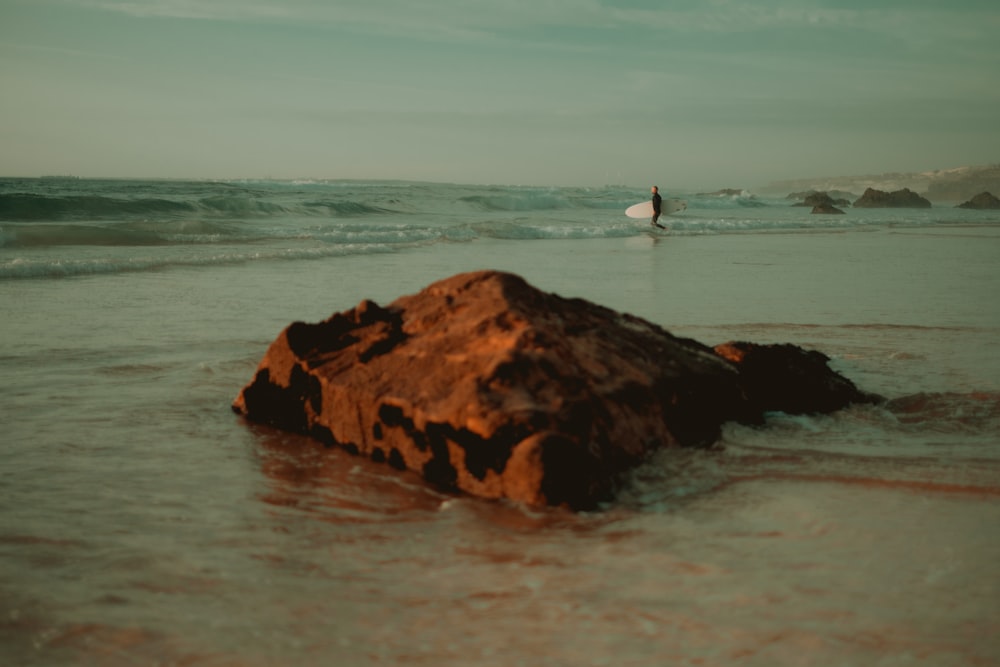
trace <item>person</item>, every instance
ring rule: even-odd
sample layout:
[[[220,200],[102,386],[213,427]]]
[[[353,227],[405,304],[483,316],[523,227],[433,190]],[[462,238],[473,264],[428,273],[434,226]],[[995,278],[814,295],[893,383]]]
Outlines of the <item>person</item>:
[[[657,186],[652,186],[651,191],[652,195],[651,199],[653,208],[653,215],[651,221],[651,225],[665,230],[665,227],[657,222],[661,214],[662,204],[662,198],[659,193]]]

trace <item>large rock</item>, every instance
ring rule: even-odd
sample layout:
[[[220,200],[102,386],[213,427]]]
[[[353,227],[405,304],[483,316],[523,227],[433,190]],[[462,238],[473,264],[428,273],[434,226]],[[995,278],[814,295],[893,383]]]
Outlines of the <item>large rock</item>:
[[[769,380],[767,400],[752,397],[761,381],[743,378],[741,361],[726,359],[701,343],[673,336],[655,324],[584,301],[541,292],[513,274],[478,272],[453,276],[383,307],[369,301],[317,324],[293,323],[271,344],[252,382],[243,389],[232,406],[247,418],[303,434],[402,469],[411,469],[438,486],[489,498],[509,498],[532,505],[563,505],[588,508],[612,495],[620,474],[660,447],[708,445],[716,440],[725,421],[760,422],[763,410],[782,410],[780,401],[771,400],[775,383],[802,382],[793,372]],[[791,388],[789,409],[828,407],[833,403],[799,404],[800,390]]]
[[[918,194],[906,188],[892,192],[889,192],[868,188],[859,199],[854,202],[854,207],[859,208],[931,208],[931,202]]]
[[[1000,200],[989,192],[984,192],[977,195],[970,200],[958,205],[959,208],[973,209],[978,210],[987,210],[1000,209]]]

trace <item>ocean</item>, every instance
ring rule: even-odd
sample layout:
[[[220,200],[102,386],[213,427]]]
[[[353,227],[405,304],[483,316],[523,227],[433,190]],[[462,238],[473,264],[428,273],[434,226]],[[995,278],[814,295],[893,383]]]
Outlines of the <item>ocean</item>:
[[[0,178],[0,651],[5,665],[635,665],[987,666],[1000,663],[1000,213],[937,204],[931,209],[850,209],[842,216],[817,216],[785,199],[661,191],[688,200],[688,210],[665,218],[666,235],[623,215],[624,208],[648,197],[648,187],[558,188],[353,181],[173,181]],[[229,407],[275,336],[293,320],[316,322],[370,298],[383,305],[454,273],[487,268],[513,271],[541,289],[627,311],[709,345],[731,340],[792,343],[827,353],[833,368],[888,402],[823,416],[770,415],[764,427],[727,426],[717,447],[698,451],[663,450],[631,474],[621,496],[598,512],[544,510],[445,494],[407,473],[241,420]]]

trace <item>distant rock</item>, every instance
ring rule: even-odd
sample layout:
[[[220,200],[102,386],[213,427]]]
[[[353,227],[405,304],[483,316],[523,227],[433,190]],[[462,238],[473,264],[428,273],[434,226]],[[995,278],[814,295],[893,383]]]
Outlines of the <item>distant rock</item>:
[[[591,508],[613,496],[622,474],[660,447],[706,446],[715,442],[725,421],[763,422],[765,411],[808,412],[834,410],[853,402],[875,400],[826,367],[826,356],[791,346],[760,346],[736,342],[713,349],[689,339],[675,337],[656,324],[579,299],[570,299],[538,290],[514,274],[484,271],[455,275],[382,307],[369,300],[316,324],[292,323],[272,342],[255,375],[234,401],[233,409],[250,420],[301,433],[402,470],[414,471],[436,486],[487,498],[506,498],[527,504]]]
[[[832,205],[826,204],[821,204],[813,207],[811,211],[812,214],[845,214],[844,211]]]
[[[987,210],[1000,209],[1000,200],[989,192],[982,192],[971,199],[957,206],[959,208],[982,210]]]
[[[849,206],[852,200],[857,199],[857,195],[850,192],[839,190],[824,191],[811,190],[789,193],[785,199],[797,200],[801,203],[793,204],[800,206],[817,205],[823,202],[811,202],[812,198],[819,196],[831,200],[830,202],[825,202],[838,206]]]
[[[757,188],[762,194],[775,195],[789,192],[806,194],[810,191],[826,191],[836,198],[843,196],[852,201],[858,197],[850,192],[859,192],[872,188],[889,192],[905,188],[918,192],[931,201],[962,202],[983,191],[1000,192],[1000,164],[981,166],[967,166],[919,172],[895,172],[865,175],[816,177],[777,181]],[[797,196],[790,198],[799,199],[803,197]]]
[[[845,199],[833,199],[828,193],[822,192],[810,192],[803,197],[803,201],[793,204],[793,206],[810,206],[814,208],[813,212],[833,212],[827,209],[834,209],[838,206],[850,206],[850,202]],[[842,210],[835,210],[835,212],[844,213]],[[817,211],[817,207],[826,210]]]
[[[892,192],[886,192],[868,188],[860,198],[854,202],[854,207],[859,208],[931,208],[931,202],[906,188]]]

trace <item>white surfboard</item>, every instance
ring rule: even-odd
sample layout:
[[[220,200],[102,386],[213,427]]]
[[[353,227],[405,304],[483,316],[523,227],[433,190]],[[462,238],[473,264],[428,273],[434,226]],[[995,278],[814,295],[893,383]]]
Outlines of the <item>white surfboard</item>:
[[[631,218],[651,218],[653,214],[652,202],[648,200],[631,206],[625,210],[626,215]],[[686,209],[687,203],[685,200],[675,199],[663,199],[661,206],[661,215],[669,215]]]

